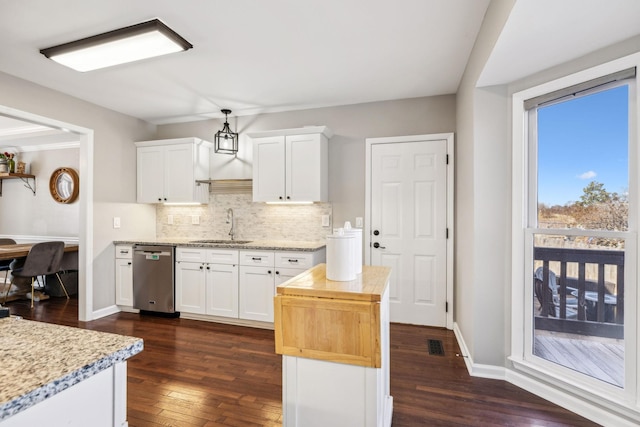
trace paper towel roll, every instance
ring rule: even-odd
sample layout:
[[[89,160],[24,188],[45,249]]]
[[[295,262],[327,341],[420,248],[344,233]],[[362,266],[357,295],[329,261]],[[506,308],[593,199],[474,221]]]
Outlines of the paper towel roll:
[[[361,228],[353,228],[349,229],[344,230],[345,235],[350,235],[355,237],[353,244],[353,260],[355,272],[357,274],[361,274],[362,272],[363,259],[362,254],[363,236]]]
[[[353,250],[355,235],[328,235],[326,249],[326,279],[336,281],[350,281],[355,279],[356,275],[353,258]]]

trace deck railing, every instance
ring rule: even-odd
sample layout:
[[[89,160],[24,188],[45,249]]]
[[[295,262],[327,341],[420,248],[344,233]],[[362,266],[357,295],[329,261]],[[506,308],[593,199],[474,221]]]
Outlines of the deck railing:
[[[558,304],[555,311],[543,310],[539,313],[535,313],[535,328],[560,332],[622,339],[624,318],[624,251],[535,247],[534,252],[534,260],[541,262],[543,270],[542,287],[537,287],[536,295],[542,307]],[[553,301],[551,293],[546,291],[540,292],[540,289],[549,289],[550,275],[550,263],[559,264],[559,272],[555,271],[557,286],[557,301]],[[613,286],[605,281],[605,266],[612,266],[616,271],[616,281]],[[597,280],[586,279],[586,264],[595,264],[597,268]],[[567,263],[577,263],[578,277],[567,277]],[[576,306],[568,307],[567,299],[576,302]],[[567,316],[570,311],[575,316]]]

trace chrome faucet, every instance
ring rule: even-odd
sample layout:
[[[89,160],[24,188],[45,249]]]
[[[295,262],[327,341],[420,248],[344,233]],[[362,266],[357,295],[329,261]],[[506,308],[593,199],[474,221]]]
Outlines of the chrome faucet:
[[[231,240],[234,240],[235,233],[234,220],[234,215],[233,211],[230,207],[227,211],[227,217],[226,222],[227,224],[231,223],[231,227],[230,230],[228,234],[230,236]]]

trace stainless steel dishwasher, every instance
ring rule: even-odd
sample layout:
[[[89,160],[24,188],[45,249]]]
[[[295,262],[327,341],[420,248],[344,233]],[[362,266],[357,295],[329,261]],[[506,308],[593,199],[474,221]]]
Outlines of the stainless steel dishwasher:
[[[133,307],[144,311],[179,315],[175,310],[174,263],[174,257],[175,247],[163,245],[134,245],[133,250]]]

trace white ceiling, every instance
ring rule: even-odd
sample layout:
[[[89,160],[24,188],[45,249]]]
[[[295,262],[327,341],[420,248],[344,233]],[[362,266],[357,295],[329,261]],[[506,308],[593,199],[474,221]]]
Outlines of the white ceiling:
[[[232,116],[455,93],[490,0],[223,0],[63,0],[0,0],[0,70],[61,92],[157,124],[221,117],[220,108],[232,108]],[[480,78],[479,85],[504,84],[583,55],[597,49],[640,34],[640,0],[517,0],[510,16]],[[158,17],[195,46],[186,52],[80,74],[47,59],[39,53],[41,49]],[[26,145],[54,135],[62,140],[69,137],[62,132],[35,128],[28,124],[0,119],[0,148],[23,133],[16,145]]]
[[[234,115],[278,111],[455,93],[480,26],[489,0],[262,0],[186,0],[180,1],[160,0],[30,0],[12,1],[0,0],[0,70],[114,110],[157,124],[221,117],[220,108],[231,108]],[[76,72],[47,59],[39,53],[41,49],[148,20],[157,17],[195,46],[192,50],[162,57],[85,73]]]

